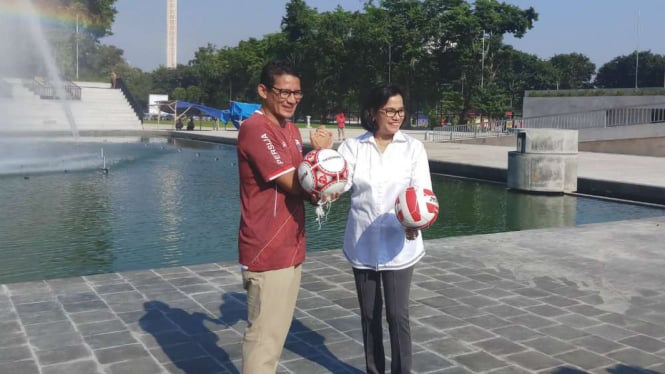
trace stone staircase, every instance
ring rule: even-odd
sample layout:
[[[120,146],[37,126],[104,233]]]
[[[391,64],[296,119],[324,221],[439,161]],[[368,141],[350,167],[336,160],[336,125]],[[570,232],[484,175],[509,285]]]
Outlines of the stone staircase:
[[[0,122],[0,132],[70,131],[71,127],[66,110],[70,110],[76,127],[79,131],[84,130],[142,130],[142,124],[132,109],[121,90],[111,88],[109,83],[87,82],[73,82],[81,88],[81,100],[68,100],[64,101],[47,99],[42,99],[24,86],[19,79],[4,79],[11,85],[12,91],[11,97],[0,98],[0,111],[5,119]]]

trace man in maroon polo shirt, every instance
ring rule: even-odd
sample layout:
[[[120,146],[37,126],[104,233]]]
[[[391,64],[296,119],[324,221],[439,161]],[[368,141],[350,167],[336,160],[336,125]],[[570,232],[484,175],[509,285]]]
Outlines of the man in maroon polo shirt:
[[[243,286],[247,292],[248,324],[243,337],[243,373],[250,374],[275,373],[276,369],[292,319],[301,278],[301,265],[306,257],[304,199],[315,199],[306,195],[299,185],[296,169],[302,160],[302,140],[299,129],[287,119],[293,117],[297,106],[303,96],[299,76],[292,66],[282,61],[273,61],[264,66],[257,89],[263,106],[240,126],[237,149],[240,184],[241,214],[238,243],[240,264],[242,268]],[[312,137],[312,144],[321,143],[314,141],[317,136],[327,138],[328,133],[315,133]],[[325,144],[328,148],[332,146],[332,133],[329,144]]]

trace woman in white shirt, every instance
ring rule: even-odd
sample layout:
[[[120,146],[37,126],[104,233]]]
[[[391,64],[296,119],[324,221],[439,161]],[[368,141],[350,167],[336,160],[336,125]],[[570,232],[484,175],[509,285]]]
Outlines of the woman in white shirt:
[[[423,242],[418,230],[405,229],[397,220],[394,209],[395,199],[407,187],[412,185],[432,189],[427,155],[423,143],[399,130],[405,119],[404,97],[397,86],[379,86],[371,90],[364,103],[361,124],[368,131],[361,136],[343,141],[338,150],[346,159],[350,173],[346,190],[351,190],[351,203],[344,238],[344,254],[353,268],[360,307],[367,374],[385,373],[385,358],[382,333],[382,310],[384,297],[390,334],[391,354],[391,374],[410,373],[412,357],[408,307],[410,286],[414,267],[425,253]]]

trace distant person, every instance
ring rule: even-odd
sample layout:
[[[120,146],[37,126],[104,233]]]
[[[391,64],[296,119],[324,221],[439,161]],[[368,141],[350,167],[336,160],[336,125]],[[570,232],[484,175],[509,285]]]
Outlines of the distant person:
[[[181,130],[183,127],[182,117],[178,117],[175,126],[176,130]]]
[[[113,89],[117,88],[117,75],[113,69],[111,72],[111,83]]]
[[[193,118],[194,117],[190,117],[187,126],[187,130],[189,130],[190,131],[195,129],[195,124]]]
[[[239,129],[237,147],[240,195],[240,219],[238,241],[239,261],[242,274],[242,284],[247,294],[247,323],[244,333],[242,347],[242,372],[246,374],[275,374],[293,316],[301,279],[302,264],[306,254],[304,201],[317,202],[316,194],[307,195],[302,189],[298,181],[297,169],[303,158],[303,144],[300,130],[288,119],[293,117],[297,107],[303,97],[299,75],[290,64],[280,61],[274,61],[265,65],[261,72],[257,92],[262,101],[261,107],[245,121]],[[315,139],[318,133],[327,132],[332,141],[332,133],[320,129],[309,137],[312,145],[319,144]]]
[[[346,120],[344,112],[339,112],[335,117],[337,123],[338,139],[338,140],[342,141],[345,140],[345,136],[344,132],[345,128],[345,124]]]
[[[353,271],[360,311],[367,374],[386,373],[386,358],[384,352],[382,314],[384,302],[390,338],[390,372],[394,374],[411,373],[412,361],[412,346],[409,319],[409,295],[414,268],[425,253],[424,243],[418,230],[404,228],[397,219],[394,208],[396,197],[409,185],[432,189],[427,155],[423,143],[400,130],[405,118],[404,98],[400,89],[395,86],[376,86],[370,92],[363,105],[361,124],[366,132],[360,136],[346,140],[337,149],[346,159],[350,173],[346,188],[351,190],[351,201],[344,236],[343,252]]]

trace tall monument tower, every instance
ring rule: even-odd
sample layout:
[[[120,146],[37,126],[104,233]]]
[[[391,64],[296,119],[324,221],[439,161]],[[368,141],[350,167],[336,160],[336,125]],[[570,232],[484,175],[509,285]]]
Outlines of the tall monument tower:
[[[167,0],[167,49],[166,68],[176,68],[177,62],[177,0]]]

